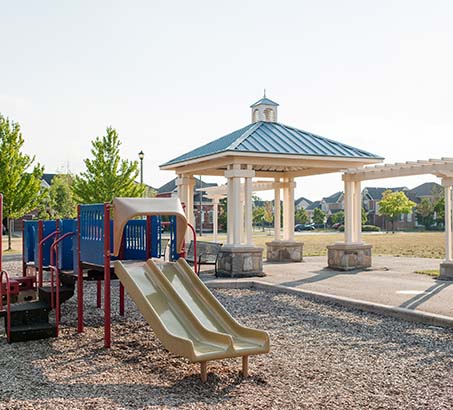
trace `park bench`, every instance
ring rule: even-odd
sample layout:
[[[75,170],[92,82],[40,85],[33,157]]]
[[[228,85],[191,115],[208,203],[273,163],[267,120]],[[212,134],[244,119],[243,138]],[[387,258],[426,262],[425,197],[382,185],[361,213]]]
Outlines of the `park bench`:
[[[219,252],[223,244],[214,242],[200,241],[197,240],[196,245],[196,253],[198,268],[198,273],[200,265],[212,265],[216,266],[217,258]],[[186,256],[186,261],[192,264],[194,263],[193,240],[192,240],[189,245]]]

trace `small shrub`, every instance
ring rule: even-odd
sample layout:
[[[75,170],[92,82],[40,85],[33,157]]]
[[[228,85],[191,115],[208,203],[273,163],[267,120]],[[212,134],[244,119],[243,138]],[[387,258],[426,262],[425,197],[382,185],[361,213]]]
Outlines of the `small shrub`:
[[[378,232],[382,230],[378,227],[373,225],[363,225],[362,228],[362,232]],[[344,225],[341,225],[338,229],[338,231],[343,232],[344,232]]]

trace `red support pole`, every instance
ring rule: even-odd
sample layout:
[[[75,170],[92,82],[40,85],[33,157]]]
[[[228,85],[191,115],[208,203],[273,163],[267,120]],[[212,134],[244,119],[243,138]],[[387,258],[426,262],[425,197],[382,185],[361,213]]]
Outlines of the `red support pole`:
[[[2,266],[3,246],[3,194],[0,194],[0,223],[1,227],[0,240],[0,273],[2,270]]]
[[[111,304],[110,297],[111,293],[110,274],[110,213],[111,204],[104,204],[104,346],[109,349],[111,345]]]
[[[6,314],[7,326],[6,330],[7,334],[7,340],[9,344],[10,342],[11,330],[11,311],[10,288],[10,281],[8,272],[4,271],[0,271],[0,304],[1,308],[0,311],[4,310],[3,309],[3,297],[2,293],[3,283],[3,276],[5,276],[6,280],[6,293],[7,309]]]
[[[119,294],[119,312],[121,316],[124,316],[125,308],[125,292],[123,284],[120,281]]]
[[[101,298],[102,300],[101,293],[101,289],[102,291],[101,284],[101,280],[97,280],[97,287],[96,302],[97,308],[101,308]]]
[[[38,278],[39,276],[38,282],[38,286],[41,287],[43,286],[43,259],[41,246],[40,244],[42,240],[43,232],[43,221],[39,219],[38,224],[38,245],[37,249],[38,267]]]
[[[77,210],[77,264],[78,268],[77,285],[78,314],[78,319],[77,332],[79,333],[83,332],[84,325],[83,320],[83,272],[81,260],[81,236],[80,213],[80,205],[78,205]]]

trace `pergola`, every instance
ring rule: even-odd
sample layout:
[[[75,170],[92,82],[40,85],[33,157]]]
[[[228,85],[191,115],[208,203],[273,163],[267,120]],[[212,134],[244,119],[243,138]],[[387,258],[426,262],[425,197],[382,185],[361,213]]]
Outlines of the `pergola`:
[[[453,165],[453,158],[443,158],[439,159],[422,160],[403,163],[377,165],[369,167],[362,167],[346,170],[343,175],[345,198],[345,233],[344,246],[336,246],[340,248],[352,250],[355,257],[345,268],[363,267],[371,264],[371,253],[369,260],[360,261],[361,250],[364,246],[361,236],[361,202],[360,197],[362,181],[407,176],[430,174],[440,178],[445,191],[445,229],[446,233],[445,254],[445,262],[441,264],[441,278],[453,279],[453,262],[452,209]],[[340,261],[335,256],[335,245],[329,248],[329,265],[333,267]],[[368,259],[366,254],[363,259]],[[345,259],[343,251],[343,259]]]
[[[363,150],[276,122],[278,104],[264,97],[252,106],[252,123],[240,129],[180,156],[160,166],[161,170],[173,170],[177,173],[178,196],[185,205],[187,217],[190,223],[194,225],[193,203],[194,175],[223,176],[227,179],[226,189],[228,208],[227,244],[223,246],[219,259],[218,273],[230,276],[237,276],[258,274],[262,272],[262,249],[254,247],[252,233],[252,204],[253,178],[269,178],[275,193],[275,214],[280,215],[280,199],[283,198],[283,235],[281,239],[279,223],[276,227],[276,242],[282,242],[287,251],[280,253],[284,260],[288,254],[287,250],[294,246],[294,198],[295,178],[321,174],[346,171],[347,169],[381,162],[383,158]]]

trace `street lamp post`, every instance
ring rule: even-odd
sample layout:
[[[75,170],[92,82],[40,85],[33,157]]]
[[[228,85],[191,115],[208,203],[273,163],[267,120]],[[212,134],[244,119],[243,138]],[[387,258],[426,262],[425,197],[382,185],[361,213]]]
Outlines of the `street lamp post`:
[[[140,183],[143,187],[143,166],[144,152],[141,150],[138,154],[140,161]]]

